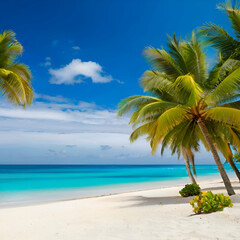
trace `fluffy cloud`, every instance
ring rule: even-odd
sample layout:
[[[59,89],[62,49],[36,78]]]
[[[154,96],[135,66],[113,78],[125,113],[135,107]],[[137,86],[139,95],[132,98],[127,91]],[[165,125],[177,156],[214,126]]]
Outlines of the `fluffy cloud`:
[[[2,156],[0,163],[87,163],[111,163],[114,157],[124,153],[133,158],[137,162],[140,160],[136,158],[136,152],[145,157],[150,151],[149,145],[142,140],[135,144],[129,144],[129,137],[130,129],[128,126],[128,118],[117,119],[116,110],[103,109],[94,103],[82,102],[74,102],[61,96],[50,96],[43,94],[37,94],[37,98],[30,108],[24,110],[13,107],[2,98],[0,102],[0,134],[2,137],[0,140],[0,148],[2,151]],[[117,163],[121,163],[123,159],[119,159]],[[21,155],[21,159],[19,159],[18,155]],[[123,145],[127,147],[122,148]]]
[[[39,99],[44,100],[51,102],[65,103],[70,101],[69,100],[60,95],[54,96],[50,96],[48,95],[35,93],[34,95],[35,99]]]
[[[103,109],[94,103],[82,102],[74,102],[61,96],[50,96],[42,94],[37,94],[37,98],[30,108],[24,110],[13,107],[2,98],[0,102],[0,142],[1,156],[0,163],[72,163],[97,164],[101,163],[110,164],[114,163],[119,164],[125,163],[129,164],[140,163],[177,163],[177,157],[172,157],[168,151],[162,158],[158,155],[152,158],[150,146],[143,137],[131,145],[128,138],[131,131],[128,125],[128,118],[117,118],[116,114],[116,110]],[[208,155],[203,152],[200,158],[205,159],[205,163],[209,161]]]
[[[127,124],[126,119],[117,119],[116,115],[116,111],[112,110],[104,110],[90,108],[91,104],[81,102],[80,105],[64,104],[53,103],[53,104],[42,103],[36,103],[30,108],[26,110],[11,108],[0,107],[0,117],[9,118],[39,120],[48,120],[60,122],[62,121],[69,122],[73,122],[91,125],[104,125],[113,126],[118,125]]]
[[[72,49],[76,50],[80,50],[80,47],[78,46],[73,46]]]
[[[90,109],[96,109],[97,107],[98,106],[94,103],[92,103],[81,101],[78,102],[78,107],[83,110]]]
[[[80,83],[84,81],[82,80],[89,78],[91,79],[93,83],[105,83],[109,82],[113,80],[112,76],[104,74],[102,68],[98,63],[90,61],[86,62],[81,61],[81,59],[73,59],[71,63],[70,63],[64,67],[57,69],[49,69],[49,72],[51,76],[50,81],[50,83],[55,84],[64,84],[68,85],[71,84]]]
[[[51,58],[50,57],[46,57],[43,63],[39,64],[42,66],[47,67],[47,68],[51,66],[52,62],[51,64]]]
[[[127,117],[118,119],[116,115],[116,110],[104,109],[94,103],[81,101],[75,102],[61,96],[50,96],[43,94],[36,94],[36,99],[32,105],[25,110],[14,107],[1,98],[0,105],[0,131],[15,130],[13,129],[24,131],[53,132],[61,133],[82,132],[117,132],[124,133],[129,132],[128,121]]]

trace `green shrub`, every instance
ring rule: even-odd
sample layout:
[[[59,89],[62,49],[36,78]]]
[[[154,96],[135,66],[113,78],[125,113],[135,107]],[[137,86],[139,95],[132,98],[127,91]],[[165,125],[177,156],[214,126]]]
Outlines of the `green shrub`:
[[[189,184],[185,185],[185,187],[181,190],[179,192],[182,197],[195,196],[200,194],[201,192],[200,193],[200,188],[198,184],[194,183],[193,184]]]
[[[214,194],[210,191],[206,192],[202,191],[202,192],[199,196],[195,196],[190,202],[190,203],[194,209],[193,212],[198,213],[207,213],[219,211],[223,211],[224,207],[232,207],[233,205],[230,198],[221,193],[219,194]]]

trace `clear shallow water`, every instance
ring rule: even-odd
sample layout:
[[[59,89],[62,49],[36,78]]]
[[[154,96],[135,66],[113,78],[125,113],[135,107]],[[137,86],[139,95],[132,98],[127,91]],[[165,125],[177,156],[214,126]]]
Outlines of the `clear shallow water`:
[[[40,198],[45,199],[58,195],[57,199],[66,199],[66,192],[73,197],[88,196],[87,189],[97,189],[98,196],[107,192],[102,189],[118,188],[120,185],[137,184],[156,182],[174,181],[177,185],[181,179],[188,177],[184,165],[0,165],[0,203],[13,202],[17,202],[25,200],[31,201],[31,200]],[[219,177],[218,171],[216,165],[197,165],[196,167],[198,176],[204,176]],[[223,165],[228,173],[233,177],[233,172],[228,164]],[[65,191],[65,195],[61,194]]]

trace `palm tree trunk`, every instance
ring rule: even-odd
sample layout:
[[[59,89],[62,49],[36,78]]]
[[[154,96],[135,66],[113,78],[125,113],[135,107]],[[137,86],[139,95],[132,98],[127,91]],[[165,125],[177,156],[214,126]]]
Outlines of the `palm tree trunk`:
[[[190,179],[191,183],[196,183],[196,181],[191,171],[190,165],[188,159],[186,159],[186,156],[183,156],[185,162],[185,166],[187,171],[187,173]]]
[[[228,161],[230,165],[235,173],[239,180],[240,182],[240,173],[233,160],[231,159],[233,158],[229,158]]]
[[[200,117],[198,120],[198,124],[205,139],[209,146],[212,153],[214,159],[219,171],[222,178],[227,191],[229,195],[234,195],[235,193],[230,181],[222,164],[216,149],[210,136],[207,129],[205,124]]]
[[[187,173],[191,182],[192,183],[196,183],[196,181],[191,171],[189,160],[187,153],[187,150],[184,148],[182,148],[182,154],[185,164],[185,168],[186,166]]]
[[[227,162],[228,162],[235,173],[239,180],[240,182],[240,173],[233,160],[233,155],[229,142],[227,145],[228,149],[228,153],[226,157]]]

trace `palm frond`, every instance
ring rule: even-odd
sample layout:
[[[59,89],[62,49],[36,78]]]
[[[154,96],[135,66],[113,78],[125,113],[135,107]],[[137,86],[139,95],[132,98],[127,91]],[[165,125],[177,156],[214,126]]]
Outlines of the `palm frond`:
[[[206,101],[209,104],[213,104],[213,105],[219,102],[223,101],[223,99],[226,99],[235,95],[237,90],[238,91],[239,91],[240,79],[240,67],[239,67],[231,73],[224,78],[211,93],[207,96]]]
[[[31,103],[33,99],[33,90],[31,85],[31,81],[32,77],[28,66],[24,64],[16,62],[16,59],[21,55],[23,50],[22,46],[16,39],[15,33],[12,31],[5,31],[0,34],[0,88],[2,95],[6,96],[9,101],[17,105],[21,105],[25,107]]]
[[[22,54],[22,49],[23,49],[21,45],[16,39],[15,33],[12,31],[5,31],[0,34],[0,68],[4,68],[6,66],[11,65],[18,56]]]
[[[28,65],[20,63],[15,63],[8,67],[8,70],[15,72],[17,74],[23,79],[29,83],[31,82],[32,76],[31,72]]]
[[[178,147],[179,148],[182,147],[183,143],[182,145],[183,138],[184,138],[189,127],[191,123],[187,120],[184,121],[177,125],[169,131],[168,132],[163,138],[161,142],[162,147],[161,148],[161,155],[163,155],[165,148],[169,145],[172,150],[173,155]],[[186,147],[186,145],[183,146]]]
[[[223,57],[223,59],[227,59],[235,50],[239,45],[238,41],[235,40],[232,36],[228,34],[228,32],[221,27],[212,23],[209,23],[201,28],[199,31],[199,33],[205,37],[205,42],[210,45],[219,50],[221,53]]]
[[[172,81],[170,80],[166,74],[158,71],[146,71],[143,76],[140,80],[140,83],[144,90],[145,91],[151,91],[155,89],[159,90],[161,92],[165,92],[169,93],[170,90],[172,85]]]
[[[13,103],[17,105],[21,104],[25,107],[27,105],[31,104],[33,97],[33,92],[31,86],[23,79],[18,75],[11,71],[4,69],[0,69],[0,87],[2,94],[2,95],[6,95],[9,100]]]
[[[159,101],[159,99],[154,97],[142,95],[138,95],[134,96],[128,97],[124,99],[119,103],[118,108],[118,116],[121,116],[131,110],[135,110],[137,107],[137,109],[143,104]]]
[[[175,60],[168,52],[163,49],[157,49],[150,47],[148,47],[144,52],[144,54],[148,61],[158,70],[167,74],[169,78],[174,80],[177,77],[184,74]]]
[[[238,60],[232,59],[228,59],[225,61],[219,61],[219,62],[212,70],[209,74],[209,77],[206,82],[210,89],[213,89],[217,87],[227,76],[240,67],[240,61]]]
[[[223,107],[216,107],[206,110],[205,117],[207,119],[212,120],[218,122],[222,124],[227,124],[237,128],[240,128],[240,110],[231,108]]]
[[[163,137],[171,130],[176,126],[185,120],[189,118],[188,117],[186,110],[182,108],[178,107],[174,107],[169,109],[162,114],[160,116],[157,121],[155,125],[156,129],[156,133],[153,140],[152,150],[152,154],[154,154],[155,153],[160,142]]]
[[[225,101],[219,102],[219,106],[226,107],[235,108],[240,110],[240,94],[235,93],[237,94],[236,95],[225,99],[223,100]]]
[[[229,18],[229,19],[231,22],[232,27],[235,31],[236,36],[240,39],[240,12],[239,7],[236,3],[234,6],[230,0],[228,0],[224,3],[220,4],[218,4],[218,8],[224,11],[225,11]]]
[[[237,147],[239,152],[240,152],[240,131],[239,131],[234,128],[228,127],[229,135],[229,140],[230,144]]]
[[[165,112],[167,110],[174,107],[179,106],[179,105],[174,103],[163,101],[158,101],[160,102],[156,102],[150,103],[146,105],[140,110],[139,114],[139,118],[146,117],[144,116],[149,116],[155,113],[161,114]]]
[[[130,141],[133,142],[139,138],[140,137],[144,135],[150,134],[149,133],[154,124],[154,122],[150,122],[148,123],[147,123],[137,128],[131,133],[130,137]]]
[[[168,36],[167,44],[168,48],[168,52],[170,55],[175,61],[179,66],[179,69],[180,67],[182,73],[185,74],[189,73],[188,66],[185,61],[183,53],[183,50],[181,46],[182,45],[179,39],[178,40],[175,34],[172,36],[174,37]]]
[[[190,41],[187,42],[182,44],[182,48],[184,49],[183,53],[186,64],[188,67],[188,73],[190,73],[193,75],[194,79],[198,84],[202,86],[204,83],[205,78],[206,80],[207,73],[206,56],[203,50],[203,45],[201,41],[196,36],[194,31],[193,30]]]
[[[202,97],[203,92],[200,86],[194,81],[193,77],[189,74],[186,74],[188,75],[178,77],[174,83],[173,87],[178,95],[181,96],[181,99],[185,99],[185,104],[189,106],[194,106],[199,102]]]

